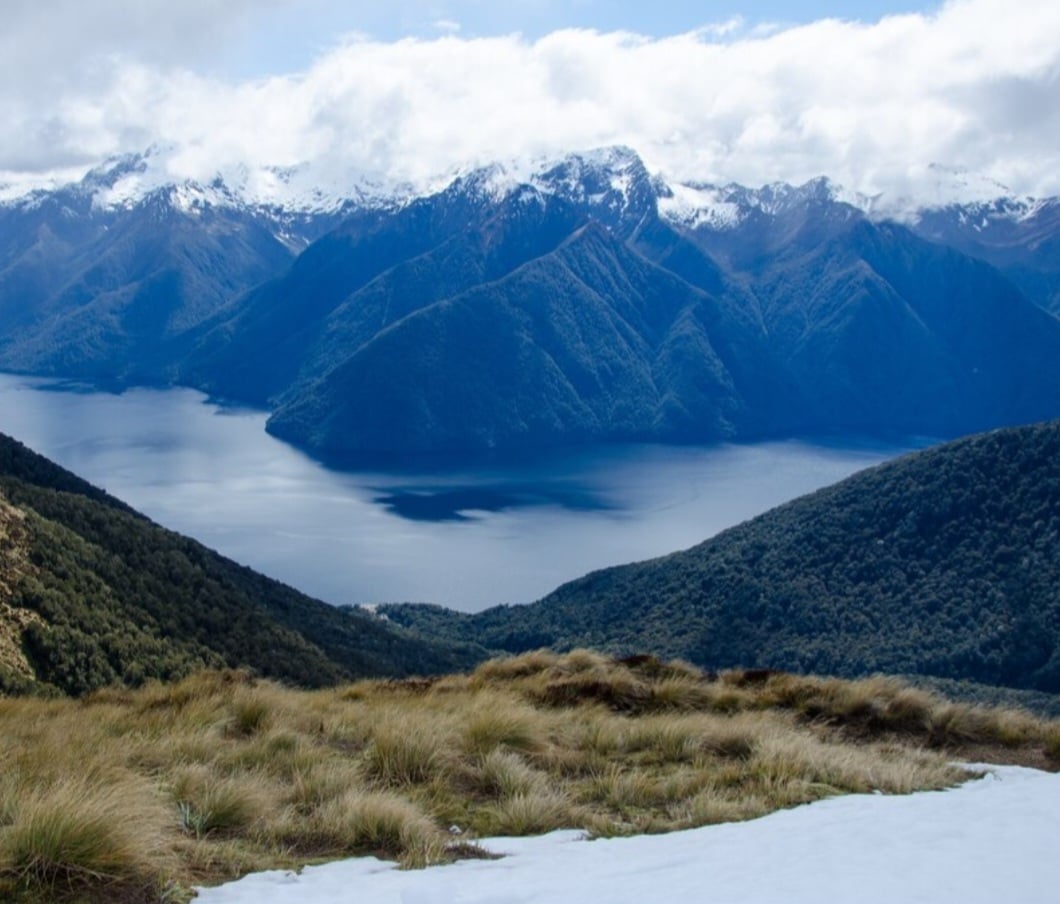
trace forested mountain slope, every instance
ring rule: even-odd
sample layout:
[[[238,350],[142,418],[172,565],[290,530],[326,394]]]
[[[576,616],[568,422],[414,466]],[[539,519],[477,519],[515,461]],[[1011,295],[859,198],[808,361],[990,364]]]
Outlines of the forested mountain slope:
[[[171,679],[203,667],[243,667],[296,684],[315,687],[359,676],[435,673],[463,667],[479,660],[471,647],[419,640],[365,612],[332,607],[233,562],[190,539],[161,528],[127,506],[0,433],[0,690],[26,690],[47,685],[75,695],[114,682],[136,685],[150,678]]]
[[[499,607],[473,615],[460,615],[435,607],[386,607],[389,618],[438,636],[461,637],[497,650],[589,646],[625,653],[645,651],[686,658],[704,667],[758,666],[850,676],[878,672],[930,675],[1060,693],[1060,420],[1045,424],[994,431],[918,452],[865,471],[737,526],[689,550],[650,561],[598,571],[563,586],[539,602],[523,607]]]

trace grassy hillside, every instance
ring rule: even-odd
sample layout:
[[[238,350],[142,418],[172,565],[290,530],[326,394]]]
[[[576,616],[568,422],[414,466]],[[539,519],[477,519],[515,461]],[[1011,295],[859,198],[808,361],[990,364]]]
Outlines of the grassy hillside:
[[[949,786],[970,778],[955,758],[1054,766],[1060,756],[1060,726],[1017,713],[956,705],[885,679],[851,682],[738,672],[711,677],[684,663],[664,663],[646,656],[620,663],[584,650],[563,657],[539,653],[484,664],[471,674],[433,680],[364,682],[321,691],[295,691],[233,672],[205,673],[172,685],[97,692],[80,701],[0,700],[0,899],[15,904],[172,904],[189,900],[189,885],[222,881],[259,868],[297,868],[304,863],[368,853],[400,859],[409,867],[481,854],[473,839],[487,835],[522,835],[579,826],[600,837],[655,832],[742,819],[841,793],[898,793]]]
[[[526,607],[499,607],[471,616],[454,614],[436,607],[388,607],[388,617],[429,633],[474,640],[496,650],[519,651],[542,647],[591,646],[617,652],[648,651],[685,658],[704,667],[757,666],[852,676],[877,672],[917,674],[1060,693],[1060,421],[997,431],[939,446],[884,464],[774,510],[691,549],[651,561],[599,571],[561,587],[545,599]]]
[[[265,675],[303,686],[319,686],[361,676],[431,674],[466,666],[482,658],[471,646],[424,641],[359,610],[339,610],[230,561],[192,540],[159,527],[132,509],[7,437],[0,435],[0,691],[22,691],[45,687],[77,695],[114,682],[137,685],[150,678],[173,679],[205,667],[247,667]]]

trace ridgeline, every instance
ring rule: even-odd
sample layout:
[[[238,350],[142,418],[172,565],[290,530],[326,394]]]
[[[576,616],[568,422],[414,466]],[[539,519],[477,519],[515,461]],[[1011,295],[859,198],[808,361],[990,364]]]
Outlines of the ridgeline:
[[[764,667],[849,677],[880,672],[963,680],[1054,693],[1060,692],[1060,421],[978,435],[912,454],[868,470],[739,525],[691,549],[646,562],[605,569],[566,584],[534,605],[497,607],[469,616],[430,606],[391,606],[383,609],[392,620],[430,635],[477,642],[495,651],[517,652],[546,646],[561,650],[584,646],[621,654],[644,651],[686,659],[705,668]]]

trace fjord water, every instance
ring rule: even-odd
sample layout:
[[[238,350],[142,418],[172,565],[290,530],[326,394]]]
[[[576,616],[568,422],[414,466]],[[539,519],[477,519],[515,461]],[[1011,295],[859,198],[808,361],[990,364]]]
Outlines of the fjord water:
[[[40,379],[0,374],[0,430],[119,497],[166,527],[189,535],[230,557],[333,604],[427,600],[471,611],[499,602],[527,602],[588,571],[683,549],[766,509],[905,451],[908,447],[850,444],[820,445],[796,441],[702,447],[631,445],[584,450],[519,465],[433,471],[333,471],[264,432],[265,412],[220,407],[188,389],[134,389],[117,395]]]

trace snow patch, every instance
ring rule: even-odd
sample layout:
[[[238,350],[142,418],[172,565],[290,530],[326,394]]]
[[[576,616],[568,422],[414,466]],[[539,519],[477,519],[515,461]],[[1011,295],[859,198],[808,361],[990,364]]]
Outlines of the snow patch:
[[[729,198],[723,189],[711,186],[698,186],[675,183],[668,186],[669,194],[659,196],[658,206],[661,216],[673,223],[692,229],[704,226],[718,230],[734,228],[741,222],[745,213],[740,206]]]
[[[729,904],[816,904],[821,901],[857,901],[866,904],[905,902],[978,904],[1052,900],[1060,883],[1060,858],[1055,857],[1055,815],[1060,807],[1060,776],[1018,767],[987,767],[987,776],[946,792],[925,792],[905,796],[849,795],[779,812],[760,819],[662,835],[591,841],[578,832],[558,832],[537,838],[489,839],[484,846],[506,857],[405,872],[369,856],[305,869],[300,873],[277,871],[254,874],[229,884],[199,890],[198,904],[324,904],[355,899],[381,904],[545,904],[572,901],[606,901],[617,904],[725,902]]]

